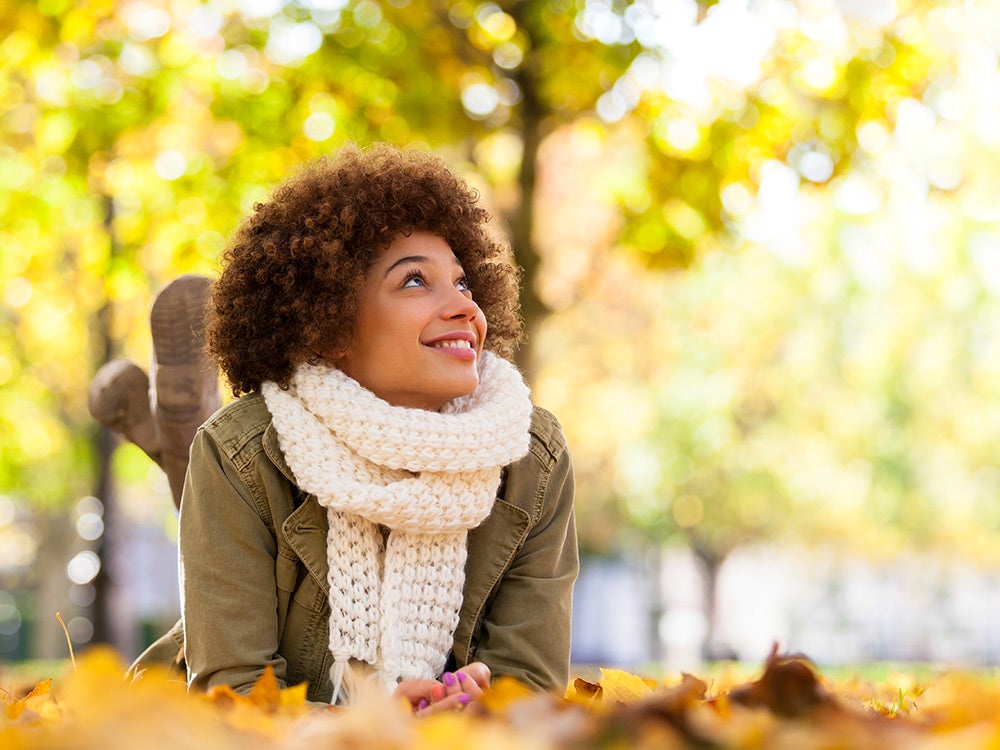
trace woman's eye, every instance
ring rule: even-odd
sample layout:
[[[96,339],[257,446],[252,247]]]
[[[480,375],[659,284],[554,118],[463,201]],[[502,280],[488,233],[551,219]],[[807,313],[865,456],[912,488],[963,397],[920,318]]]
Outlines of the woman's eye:
[[[426,285],[425,282],[421,274],[417,272],[413,272],[406,276],[402,284],[403,288],[412,288]]]
[[[456,281],[456,287],[461,291],[471,291],[470,283],[467,277],[464,276]]]

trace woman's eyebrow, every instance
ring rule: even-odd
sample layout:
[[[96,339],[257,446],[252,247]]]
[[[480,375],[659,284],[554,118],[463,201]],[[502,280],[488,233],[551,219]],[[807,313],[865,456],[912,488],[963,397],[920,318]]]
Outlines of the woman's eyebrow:
[[[411,263],[426,263],[431,260],[426,256],[414,255],[412,256],[405,256],[394,261],[384,272],[384,276],[387,276],[397,267]],[[464,270],[460,262],[456,256],[454,259],[454,264],[459,268]]]
[[[429,259],[425,256],[414,255],[416,256],[406,256],[398,259],[387,268],[384,274],[387,277],[396,267],[411,263],[426,263]]]

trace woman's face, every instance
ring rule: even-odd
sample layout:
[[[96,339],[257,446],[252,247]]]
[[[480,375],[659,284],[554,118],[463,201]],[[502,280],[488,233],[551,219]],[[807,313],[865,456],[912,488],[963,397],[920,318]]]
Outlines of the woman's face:
[[[487,324],[468,287],[463,269],[446,241],[428,232],[417,231],[408,236],[400,235],[379,256],[367,274],[360,293],[357,317],[350,346],[335,362],[337,367],[379,397],[393,405],[438,411],[445,402],[473,391],[478,384],[478,360],[481,355]]]

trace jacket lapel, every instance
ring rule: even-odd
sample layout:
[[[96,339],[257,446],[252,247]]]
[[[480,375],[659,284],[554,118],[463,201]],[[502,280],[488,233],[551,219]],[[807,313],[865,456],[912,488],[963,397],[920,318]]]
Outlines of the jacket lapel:
[[[309,495],[296,510],[291,513],[282,525],[282,532],[289,545],[325,594],[329,594],[327,547],[328,522],[325,509],[318,504],[313,496]]]
[[[288,544],[298,557],[324,593],[329,594],[327,551],[328,522],[325,509],[320,506],[311,495],[306,495],[306,499],[290,514],[281,525],[281,531]],[[285,460],[274,425],[270,423],[266,428],[262,441],[265,453],[271,461],[295,488],[296,481],[293,473]]]

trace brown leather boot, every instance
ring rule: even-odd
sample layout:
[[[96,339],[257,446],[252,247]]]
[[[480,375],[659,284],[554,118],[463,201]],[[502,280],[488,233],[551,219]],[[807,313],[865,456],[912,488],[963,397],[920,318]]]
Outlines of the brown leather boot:
[[[88,408],[94,419],[120,435],[133,442],[159,465],[161,461],[159,437],[150,405],[150,391],[148,375],[131,360],[117,359],[107,363],[100,368],[91,382],[88,392]]]
[[[179,506],[189,455],[189,448],[197,428],[221,405],[218,368],[204,350],[204,318],[211,282],[208,277],[197,275],[184,275],[167,284],[154,297],[150,314],[150,324],[153,344],[152,393],[152,410],[159,440],[161,459],[160,464],[166,473],[175,502]]]

